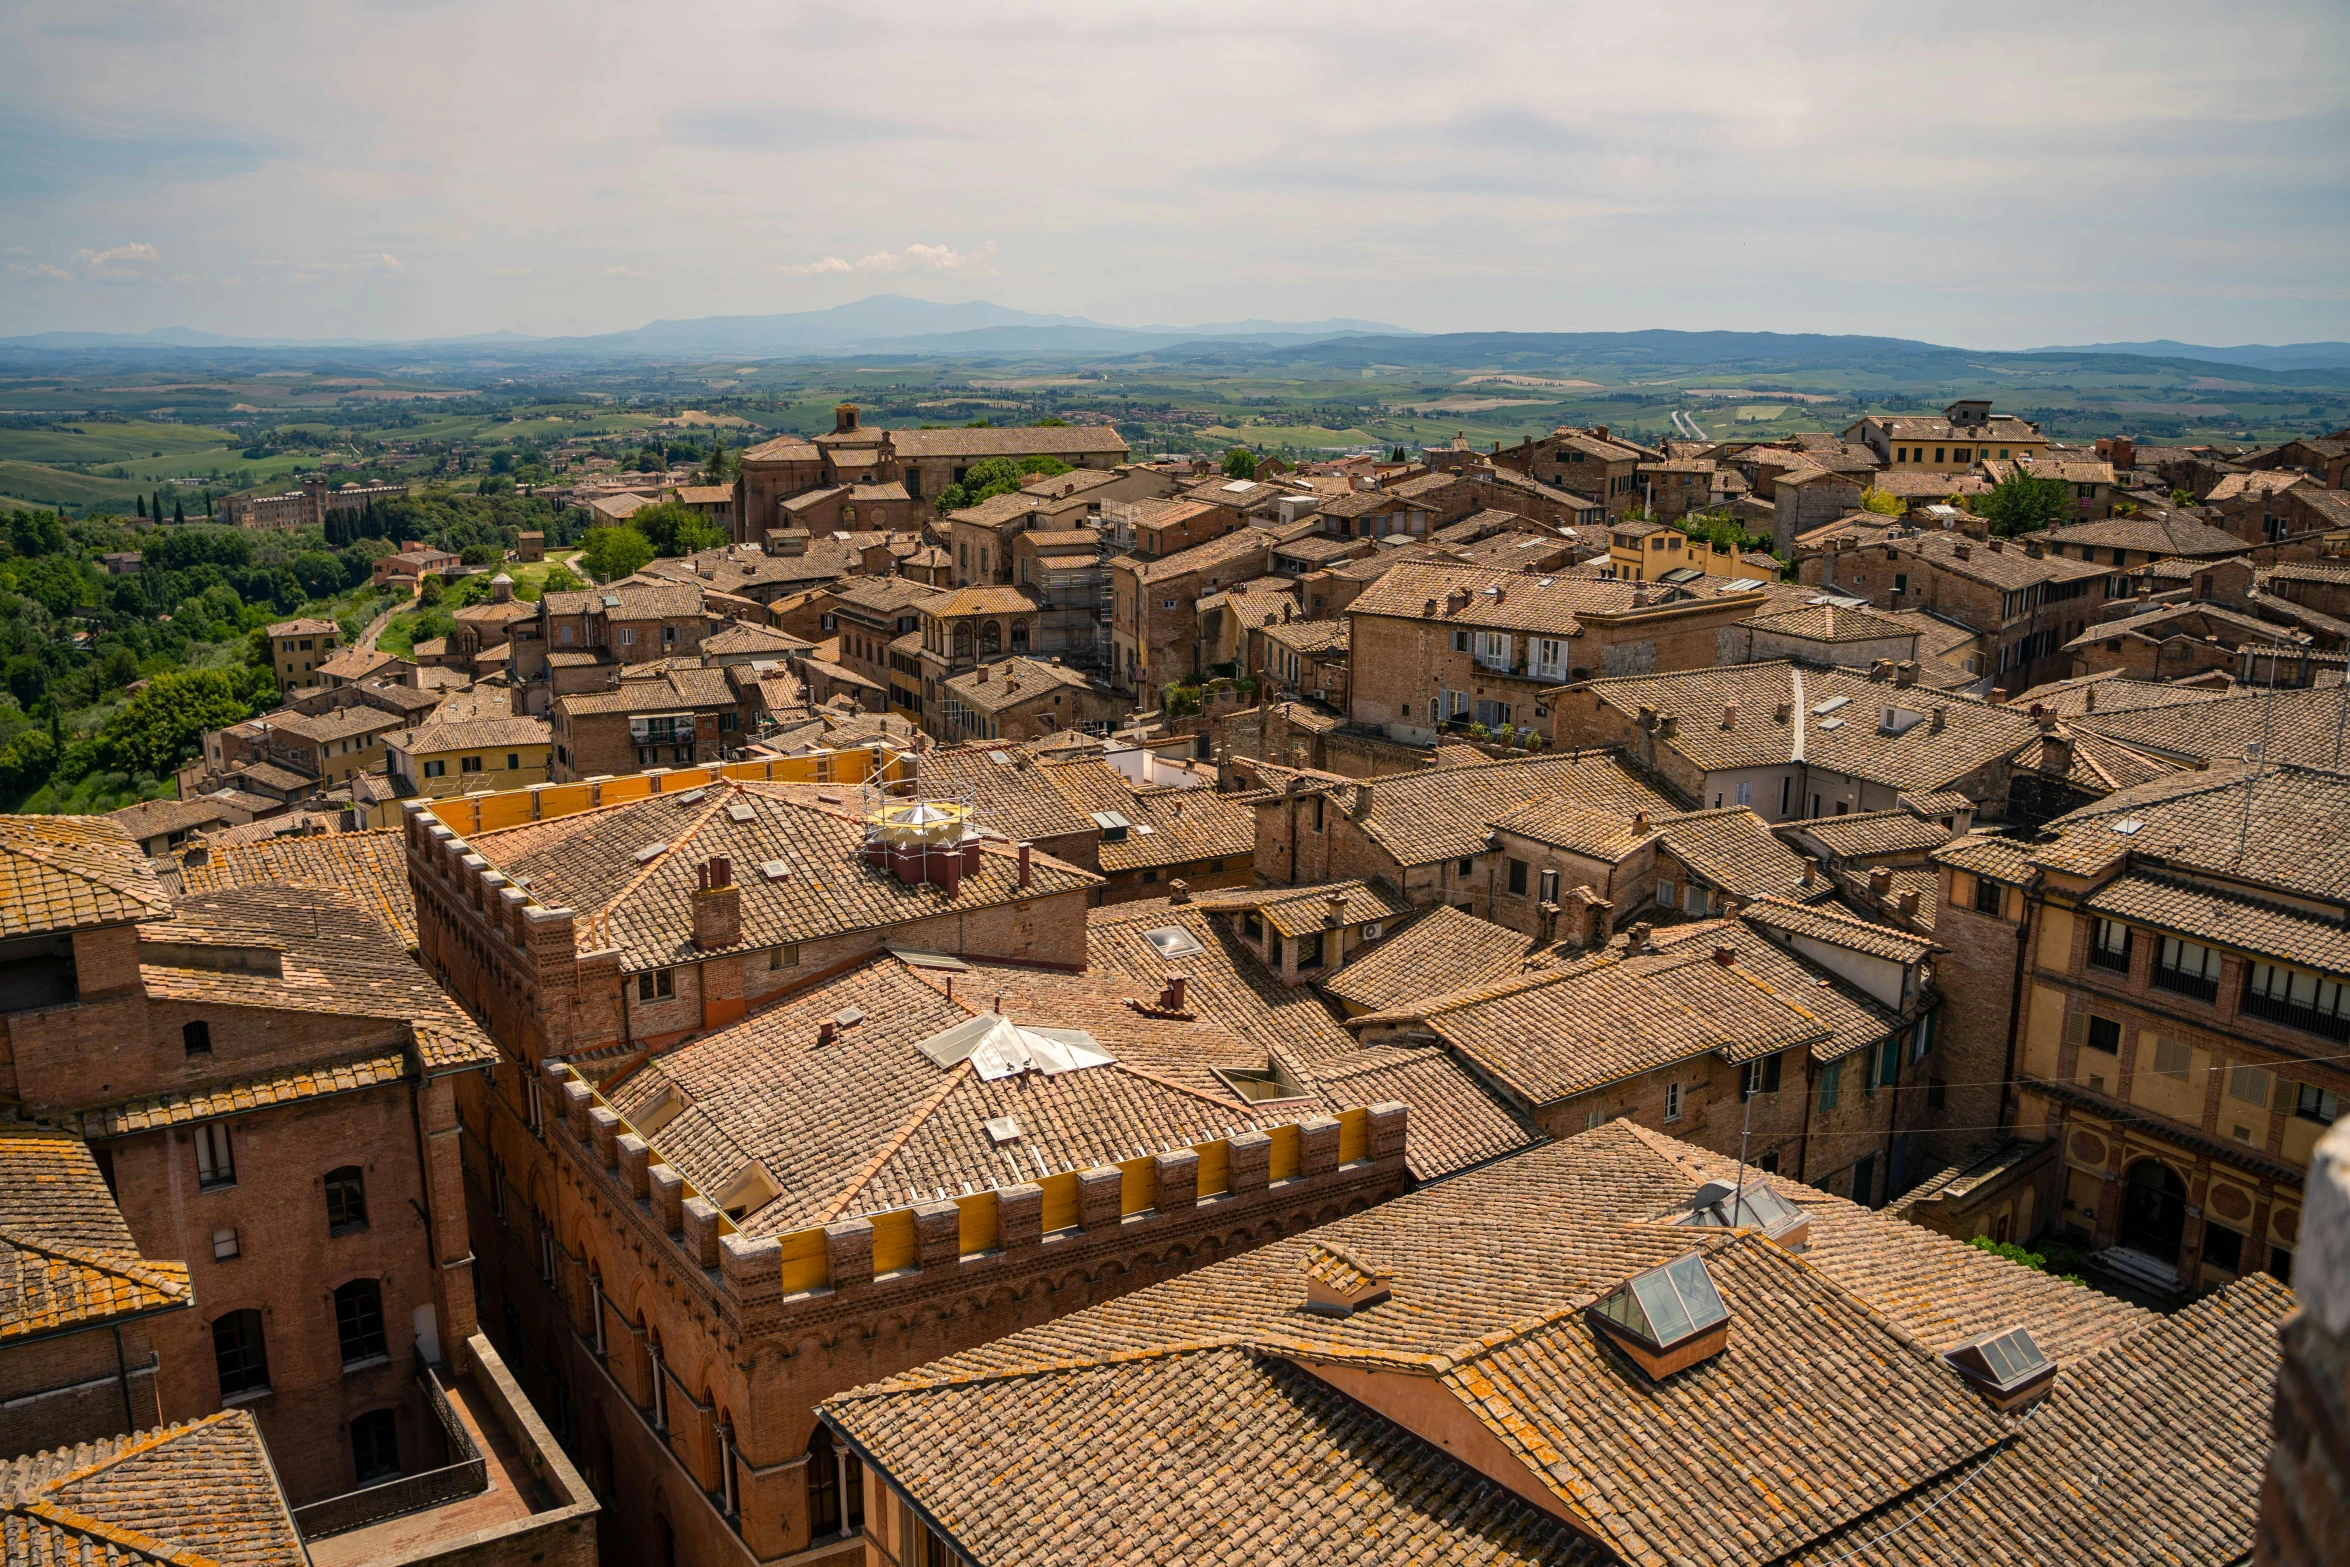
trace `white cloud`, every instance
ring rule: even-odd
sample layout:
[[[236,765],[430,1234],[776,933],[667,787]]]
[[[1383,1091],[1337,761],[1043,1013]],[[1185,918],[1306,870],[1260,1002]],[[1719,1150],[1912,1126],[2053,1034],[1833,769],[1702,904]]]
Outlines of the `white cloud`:
[[[877,251],[852,262],[840,256],[827,256],[811,262],[779,268],[784,273],[803,276],[890,275],[917,273],[977,277],[1001,276],[994,264],[998,248],[992,239],[971,251],[959,252],[949,246],[911,243],[901,251]]]
[[[101,250],[83,249],[75,253],[75,260],[88,276],[105,281],[137,281],[145,275],[141,269],[145,264],[162,259],[160,250],[149,244],[134,242]]]
[[[34,280],[49,281],[72,281],[72,274],[56,266],[45,263],[30,263],[10,262],[7,269],[11,276]]]

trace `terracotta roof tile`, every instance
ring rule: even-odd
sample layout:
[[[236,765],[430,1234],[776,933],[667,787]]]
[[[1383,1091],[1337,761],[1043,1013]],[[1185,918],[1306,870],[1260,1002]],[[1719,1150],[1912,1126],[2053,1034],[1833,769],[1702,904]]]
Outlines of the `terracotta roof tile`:
[[[257,1427],[248,1412],[236,1409],[191,1422],[22,1457],[0,1467],[0,1558],[29,1567],[106,1567],[136,1562],[169,1563],[179,1567],[305,1567],[309,1561]]]

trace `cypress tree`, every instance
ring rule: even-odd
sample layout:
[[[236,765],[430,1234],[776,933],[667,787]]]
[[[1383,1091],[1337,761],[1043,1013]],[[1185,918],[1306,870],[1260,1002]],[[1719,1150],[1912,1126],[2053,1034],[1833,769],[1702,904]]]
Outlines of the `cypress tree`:
[[[173,521],[177,523],[184,523],[186,520],[183,502],[175,496]]]
[[[144,520],[147,515],[144,494],[135,497],[135,504],[138,517]]]

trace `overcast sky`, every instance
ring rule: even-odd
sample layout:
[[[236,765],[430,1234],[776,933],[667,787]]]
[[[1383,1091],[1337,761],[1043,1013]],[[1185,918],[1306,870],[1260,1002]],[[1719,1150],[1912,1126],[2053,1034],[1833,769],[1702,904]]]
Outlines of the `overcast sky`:
[[[0,332],[180,326],[308,336],[606,332],[657,318],[817,309],[885,291],[1143,324],[1354,315],[1424,330],[1706,328],[1878,333],[1980,347],[2167,337],[2208,344],[2350,338],[2350,7],[2341,0],[2210,5],[1677,3],[1619,4],[979,3],[442,4],[424,0],[10,0],[0,13],[10,83],[0,114]]]

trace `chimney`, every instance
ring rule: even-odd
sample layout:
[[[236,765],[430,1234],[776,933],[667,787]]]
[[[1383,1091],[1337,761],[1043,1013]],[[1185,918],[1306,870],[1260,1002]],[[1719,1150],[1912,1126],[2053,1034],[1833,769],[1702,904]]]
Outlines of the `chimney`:
[[[1868,880],[1869,893],[1872,898],[1881,901],[1889,897],[1892,885],[1892,872],[1889,867],[1879,866],[1870,870]]]
[[[2041,744],[2040,772],[2059,775],[2070,774],[2073,758],[2073,739],[2068,735],[2059,735],[2052,732],[2044,735]]]
[[[1919,892],[1912,887],[1901,892],[1897,901],[1898,912],[1905,917],[1915,918],[1919,909]]]
[[[1017,844],[1017,885],[1024,890],[1031,886],[1033,842],[1029,841],[1022,841]]]
[[[1187,880],[1175,879],[1169,883],[1168,901],[1171,906],[1180,906],[1190,904],[1191,898]]]
[[[1915,685],[1918,674],[1918,664],[1913,660],[1903,660],[1893,665],[1894,682],[1897,687],[1905,687]]]
[[[1375,797],[1373,782],[1363,781],[1357,784],[1352,808],[1349,814],[1357,820],[1365,818],[1372,812]]]
[[[1962,541],[1954,546],[1953,554],[1957,560],[1964,561],[1971,559],[1971,545]]]
[[[1945,728],[1947,721],[1947,707],[1937,706],[1931,710],[1929,717],[1929,733],[1939,733]]]
[[[2084,712],[2094,713],[2096,706],[2096,688],[2092,686],[2084,689]]]
[[[2025,549],[2028,559],[2044,559],[2045,551],[2041,542],[2035,539],[2027,541]]]
[[[1648,816],[1644,809],[1634,811],[1632,822],[1632,830],[1635,835],[1644,834],[1648,829]]]
[[[1736,702],[1729,702],[1724,705],[1721,727],[1725,730],[1735,730],[1737,726],[1738,708]]]
[[[1651,950],[1650,938],[1654,927],[1650,922],[1642,921],[1633,923],[1627,933],[1627,952],[1634,953],[1645,952]]]
[[[1325,927],[1335,927],[1343,924],[1348,897],[1342,893],[1332,893],[1325,899],[1326,906],[1324,921]]]
[[[1815,878],[1818,868],[1817,858],[1805,855],[1802,859],[1803,866],[1800,883],[1804,887],[1809,888],[1815,884]]]
[[[1157,1010],[1167,1012],[1180,1012],[1187,1010],[1185,1006],[1188,975],[1182,972],[1169,972],[1165,977],[1164,987],[1156,1003]]]
[[[974,679],[980,683],[986,683],[989,678],[988,666],[982,664],[978,668]]]
[[[816,1043],[821,1047],[835,1043],[838,1033],[836,1020],[827,1018],[820,1021]]]
[[[202,866],[207,864],[209,857],[208,834],[199,832],[191,835],[184,846],[180,861],[183,866]]]
[[[2039,729],[2044,735],[2053,732],[2056,721],[2055,717],[2043,704],[2035,703],[2030,710],[2030,715]]]
[[[1887,678],[1893,667],[1893,660],[1880,658],[1871,661],[1868,678],[1872,681],[1881,681]]]
[[[1677,728],[1677,715],[1669,712],[1660,714],[1656,732],[1660,739],[1670,739],[1675,735]]]
[[[1724,943],[1715,946],[1712,953],[1713,961],[1719,965],[1727,967],[1735,964],[1737,953],[1735,946]]]
[[[741,939],[740,890],[733,884],[730,858],[715,857],[697,866],[698,887],[693,899],[693,941],[702,950],[717,950],[737,945]]]
[[[2005,544],[2002,539],[1995,537],[1986,539],[1987,547],[1994,554],[2004,552]]]
[[[1592,428],[1592,433],[1597,439],[1605,441],[1609,438],[1608,426],[1600,425]]]
[[[1780,699],[1774,703],[1773,716],[1776,723],[1785,724],[1790,720],[1792,709],[1792,702],[1787,699]]]

